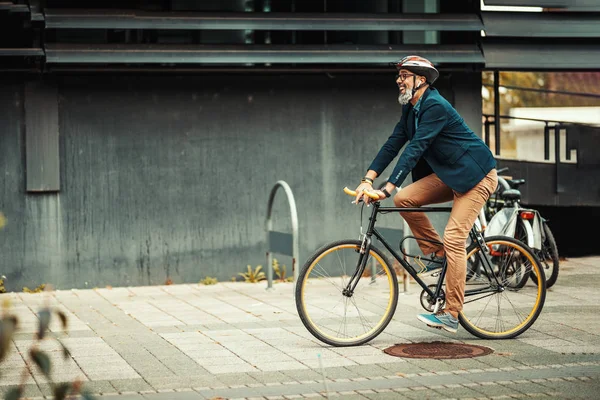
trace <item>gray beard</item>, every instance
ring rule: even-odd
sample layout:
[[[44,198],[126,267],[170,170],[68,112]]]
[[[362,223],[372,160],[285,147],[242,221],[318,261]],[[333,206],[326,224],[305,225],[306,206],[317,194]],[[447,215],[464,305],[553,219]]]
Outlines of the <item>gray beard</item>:
[[[404,94],[400,93],[398,97],[398,101],[400,105],[405,105],[409,103],[412,98],[412,91],[407,89],[405,89]]]

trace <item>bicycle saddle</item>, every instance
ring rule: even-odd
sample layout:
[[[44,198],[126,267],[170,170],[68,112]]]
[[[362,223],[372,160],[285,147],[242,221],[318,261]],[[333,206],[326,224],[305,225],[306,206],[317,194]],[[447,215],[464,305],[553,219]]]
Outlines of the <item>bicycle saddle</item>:
[[[521,196],[521,192],[519,190],[513,189],[507,189],[502,192],[501,197],[506,200],[513,201],[515,201],[520,200]]]
[[[511,180],[507,179],[508,184],[509,182],[510,187],[514,189],[521,185],[522,185],[525,183],[525,179],[517,179]]]

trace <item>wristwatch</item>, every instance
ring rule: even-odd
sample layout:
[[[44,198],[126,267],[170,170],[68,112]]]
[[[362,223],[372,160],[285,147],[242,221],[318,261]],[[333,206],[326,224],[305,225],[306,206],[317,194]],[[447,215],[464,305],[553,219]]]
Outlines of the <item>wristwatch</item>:
[[[386,195],[386,198],[390,198],[391,196],[391,194],[387,191],[385,187],[384,187],[381,189],[379,190]]]

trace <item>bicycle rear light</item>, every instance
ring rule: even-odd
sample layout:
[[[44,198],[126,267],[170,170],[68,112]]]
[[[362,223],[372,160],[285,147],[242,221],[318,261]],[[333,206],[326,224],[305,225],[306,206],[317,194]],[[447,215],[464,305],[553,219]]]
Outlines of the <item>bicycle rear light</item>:
[[[521,218],[527,220],[533,220],[535,216],[535,213],[532,211],[521,211],[520,214]]]

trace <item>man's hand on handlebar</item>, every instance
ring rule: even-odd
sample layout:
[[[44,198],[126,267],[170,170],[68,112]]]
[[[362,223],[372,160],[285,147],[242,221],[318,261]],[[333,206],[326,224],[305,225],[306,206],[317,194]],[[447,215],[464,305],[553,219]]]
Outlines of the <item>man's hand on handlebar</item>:
[[[380,190],[374,190],[372,193],[376,194],[379,197],[375,201],[385,200],[383,199],[387,198],[386,194]],[[371,201],[373,201],[372,198]]]
[[[343,189],[345,193],[351,196],[355,197],[354,204],[359,204],[357,203],[363,202],[368,205],[373,201],[377,201],[385,199],[386,195],[382,191],[378,190],[373,190],[371,185],[370,189],[360,189],[362,185],[358,186],[357,190],[352,190],[347,187]]]
[[[371,197],[367,196],[366,193],[370,192],[374,192],[374,190],[372,184],[368,182],[361,182],[361,183],[355,190],[356,194],[354,203],[357,204],[362,200],[363,201],[368,205],[370,201]]]

